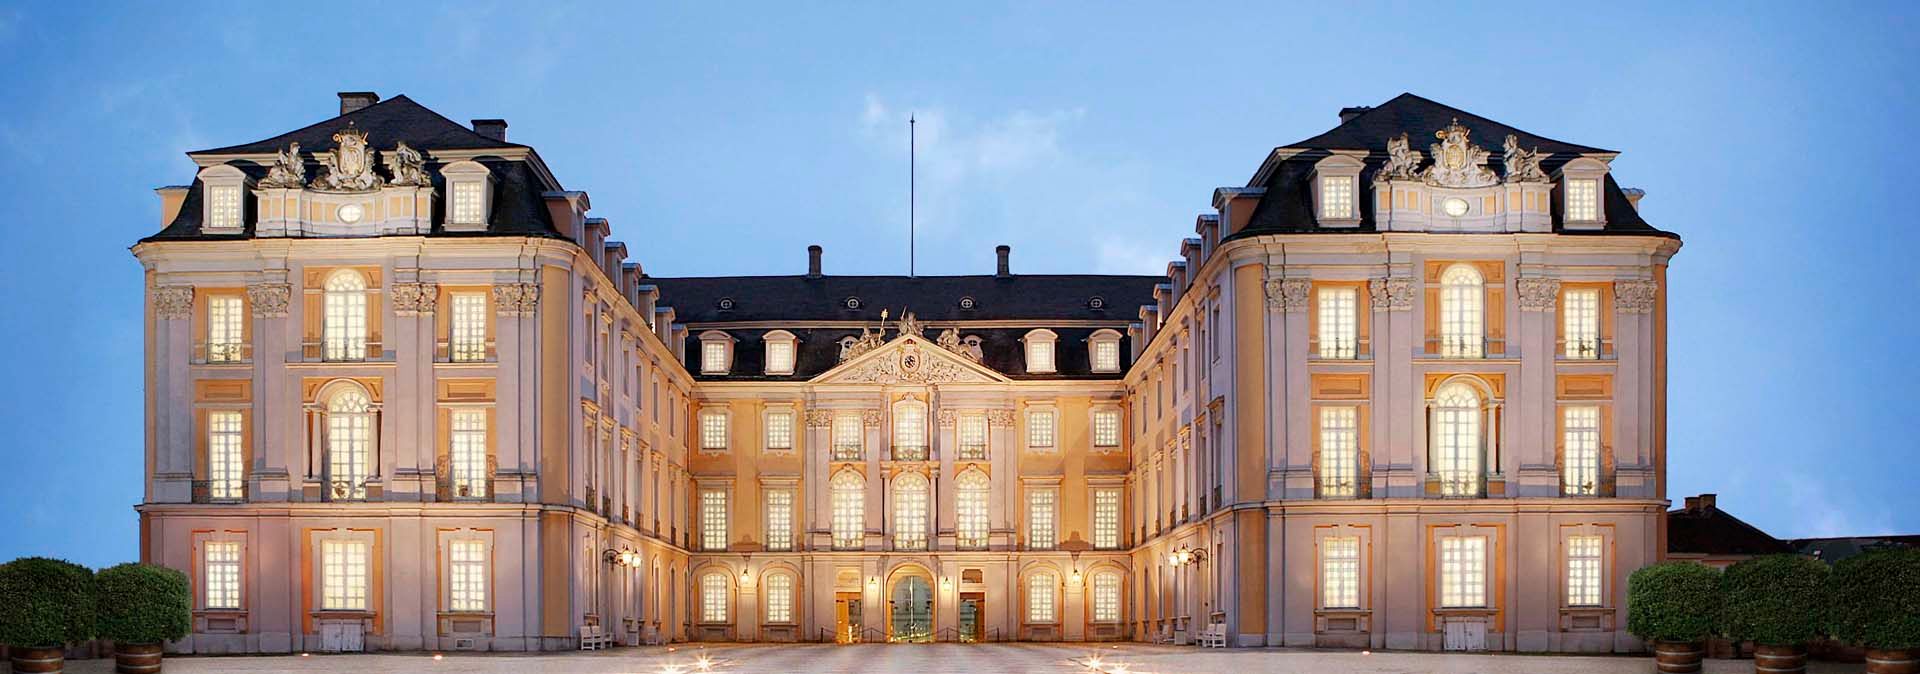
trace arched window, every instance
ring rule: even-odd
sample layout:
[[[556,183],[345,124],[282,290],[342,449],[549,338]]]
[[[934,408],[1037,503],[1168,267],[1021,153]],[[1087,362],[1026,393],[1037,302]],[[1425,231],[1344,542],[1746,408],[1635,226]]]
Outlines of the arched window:
[[[712,571],[702,576],[700,580],[701,622],[712,623],[725,623],[728,619],[728,575],[718,571]]]
[[[894,424],[893,455],[895,460],[914,461],[925,461],[928,456],[927,412],[925,404],[914,400],[902,400],[894,406]]]
[[[985,548],[988,542],[988,518],[990,482],[986,474],[977,469],[968,469],[955,479],[956,501],[956,523],[957,545],[962,548]]]
[[[1482,444],[1481,421],[1481,397],[1471,386],[1456,382],[1444,386],[1436,393],[1432,412],[1434,473],[1439,477],[1442,496],[1478,496]]]
[[[372,413],[369,399],[364,391],[356,386],[340,386],[326,401],[326,439],[328,480],[331,485],[329,491],[333,499],[360,499],[365,497],[365,484],[371,472],[372,436]]]
[[[793,623],[793,576],[783,572],[768,574],[764,583],[766,595],[766,623]]]
[[[927,547],[927,531],[929,482],[925,477],[916,473],[902,473],[894,479],[893,490],[893,535],[895,550],[921,550]]]
[[[1441,278],[1441,343],[1443,356],[1453,358],[1477,358],[1483,356],[1483,276],[1470,265],[1456,264],[1446,269]]]
[[[1113,571],[1098,571],[1091,576],[1093,615],[1094,622],[1120,622],[1120,600],[1121,576]]]
[[[366,358],[368,331],[367,300],[367,283],[365,277],[355,270],[341,269],[330,275],[324,283],[323,310],[323,357],[327,360],[360,360]]]
[[[852,470],[843,470],[833,478],[830,484],[832,507],[832,544],[835,549],[858,549],[862,547],[864,535],[864,495],[865,483],[861,474]]]

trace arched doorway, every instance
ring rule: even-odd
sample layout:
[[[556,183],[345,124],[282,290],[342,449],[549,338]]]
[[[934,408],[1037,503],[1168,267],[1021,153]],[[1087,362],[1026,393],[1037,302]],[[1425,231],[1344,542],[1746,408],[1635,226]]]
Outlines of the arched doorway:
[[[927,643],[933,641],[933,600],[932,585],[929,578],[922,575],[901,575],[894,583],[889,594],[888,608],[889,616],[888,641],[899,643]]]

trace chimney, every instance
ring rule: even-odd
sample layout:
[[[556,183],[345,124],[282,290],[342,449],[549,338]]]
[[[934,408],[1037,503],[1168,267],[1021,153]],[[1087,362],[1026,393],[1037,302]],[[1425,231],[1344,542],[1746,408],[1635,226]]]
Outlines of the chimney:
[[[1346,107],[1341,109],[1339,113],[1340,122],[1344,124],[1373,109],[1369,106],[1358,106],[1356,107]]]
[[[1684,497],[1684,510],[1689,513],[1698,512],[1700,504],[1700,498],[1697,496]]]
[[[811,245],[807,247],[808,255],[808,271],[807,278],[822,278],[822,258],[823,248],[818,245]]]
[[[1638,212],[1638,204],[1645,195],[1645,190],[1638,188],[1626,188],[1622,190],[1624,195],[1636,212]]]
[[[996,247],[997,261],[997,266],[996,277],[1001,278],[1010,278],[1011,276],[1009,259],[1011,247],[1007,245],[1000,245]]]
[[[370,106],[379,102],[380,98],[376,92],[338,92],[340,104],[340,115],[345,115]]]
[[[472,128],[475,132],[494,140],[506,143],[506,132],[508,125],[507,121],[503,119],[473,119],[471,122]]]
[[[1704,511],[1716,509],[1717,494],[1711,493],[1702,494],[1697,497],[1700,509]]]

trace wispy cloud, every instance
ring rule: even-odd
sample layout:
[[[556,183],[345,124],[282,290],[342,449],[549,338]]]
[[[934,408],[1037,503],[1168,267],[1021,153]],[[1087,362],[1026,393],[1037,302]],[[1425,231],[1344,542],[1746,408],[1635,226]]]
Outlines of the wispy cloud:
[[[1787,500],[1794,515],[1792,530],[1785,538],[1856,536],[1891,533],[1895,530],[1892,514],[1887,508],[1861,503],[1843,491],[1810,477],[1803,476],[1779,482],[1785,486]]]

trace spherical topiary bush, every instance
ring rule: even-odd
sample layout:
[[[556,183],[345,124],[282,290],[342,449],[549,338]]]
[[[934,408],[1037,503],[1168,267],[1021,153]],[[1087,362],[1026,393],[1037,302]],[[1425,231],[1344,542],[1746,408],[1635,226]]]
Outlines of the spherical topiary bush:
[[[1795,554],[1780,554],[1759,557],[1732,565],[1724,572],[1721,583],[1724,606],[1722,627],[1727,636],[1736,640],[1750,640],[1765,646],[1791,646],[1805,644],[1821,634],[1825,626],[1828,602],[1825,595],[1828,566],[1819,560]]]
[[[1831,635],[1837,639],[1874,649],[1893,650],[1920,650],[1920,548],[1871,552],[1843,560],[1835,564],[1827,583],[1827,592],[1831,603],[1829,627]]]
[[[127,563],[101,570],[96,576],[98,604],[98,632],[100,636],[125,644],[155,644],[183,638],[191,628],[191,591],[186,574],[172,568],[135,563]]]
[[[95,627],[95,584],[93,573],[87,568],[61,560],[35,557],[17,559],[0,566],[0,643],[21,648],[52,648],[93,638]]]
[[[1636,570],[1629,578],[1628,615],[1628,632],[1647,641],[1700,642],[1715,630],[1718,618],[1720,570],[1690,562],[1673,561],[1656,564]]]

